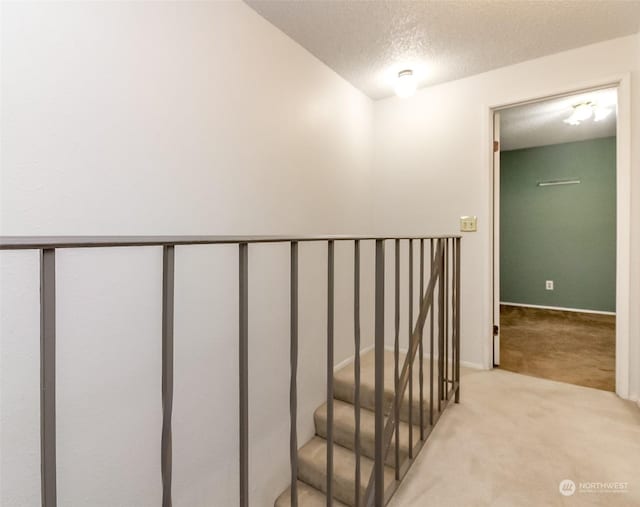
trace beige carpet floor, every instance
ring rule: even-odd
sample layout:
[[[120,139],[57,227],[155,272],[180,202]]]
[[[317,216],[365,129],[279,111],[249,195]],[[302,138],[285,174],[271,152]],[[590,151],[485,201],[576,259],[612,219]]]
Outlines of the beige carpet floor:
[[[630,507],[640,505],[640,408],[634,403],[619,399],[614,393],[521,375],[501,370],[483,371],[464,369],[462,373],[461,403],[447,409],[418,458],[389,505],[393,507],[471,507],[475,506],[510,507],[584,506]],[[627,483],[628,489],[623,493],[600,492],[596,493],[579,490],[580,482],[612,482]],[[559,482],[565,479],[572,479],[579,489],[571,496],[562,496],[559,491]]]
[[[615,316],[507,306],[501,306],[500,337],[501,343],[500,368],[519,373],[611,391],[615,391]]]

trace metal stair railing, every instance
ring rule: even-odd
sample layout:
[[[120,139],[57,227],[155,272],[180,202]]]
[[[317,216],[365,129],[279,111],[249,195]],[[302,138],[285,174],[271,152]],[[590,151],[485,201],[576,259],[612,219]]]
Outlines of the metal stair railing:
[[[237,244],[238,248],[239,326],[238,341],[239,433],[239,506],[249,506],[249,384],[248,341],[249,246],[256,243],[290,243],[290,426],[291,506],[298,507],[297,476],[298,465],[297,420],[298,294],[298,244],[304,242],[325,242],[327,246],[327,416],[326,496],[328,507],[333,505],[333,409],[335,241],[354,242],[354,335],[355,431],[356,505],[382,507],[385,503],[384,466],[395,432],[396,438],[396,481],[401,480],[414,458],[412,442],[409,451],[409,460],[401,467],[399,461],[399,410],[405,391],[409,389],[409,421],[413,423],[412,405],[413,363],[418,353],[420,357],[420,430],[419,451],[452,396],[458,403],[460,392],[460,236],[343,236],[115,236],[0,236],[0,250],[40,250],[40,372],[41,502],[44,507],[55,507],[57,503],[56,435],[56,252],[59,248],[158,247],[163,249],[162,288],[162,329],[160,338],[162,345],[162,425],[159,468],[162,479],[162,507],[171,507],[172,465],[172,412],[173,402],[174,290],[175,248],[185,245]],[[360,433],[360,254],[362,241],[375,241],[375,462],[373,472],[368,482],[365,497],[361,499],[360,466],[361,456]],[[389,415],[385,424],[384,389],[385,245],[386,241],[395,241],[396,253],[395,286],[395,386],[393,403],[388,408]],[[410,345],[401,373],[398,366],[399,348],[399,313],[400,241],[409,242],[409,297]],[[430,314],[430,409],[428,426],[424,422],[423,361],[423,329]],[[413,241],[420,241],[420,301],[417,322],[413,323]],[[430,241],[430,279],[424,291],[424,241]],[[438,410],[434,409],[433,364],[436,351],[438,355]],[[434,344],[436,288],[437,285],[438,331],[437,352]],[[409,424],[411,443],[413,436],[413,424]],[[452,355],[452,365],[449,369],[449,351]]]

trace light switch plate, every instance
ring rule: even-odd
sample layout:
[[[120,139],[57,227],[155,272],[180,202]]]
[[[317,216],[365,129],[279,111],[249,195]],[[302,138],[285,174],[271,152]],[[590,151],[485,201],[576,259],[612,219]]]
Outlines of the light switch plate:
[[[460,232],[477,232],[477,216],[461,216],[460,219]]]

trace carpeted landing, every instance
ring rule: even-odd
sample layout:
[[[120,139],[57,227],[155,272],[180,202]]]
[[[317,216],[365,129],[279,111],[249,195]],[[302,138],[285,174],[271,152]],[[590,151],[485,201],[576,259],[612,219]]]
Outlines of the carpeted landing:
[[[615,316],[529,308],[501,305],[500,337],[500,368],[513,372],[610,391],[615,391]]]
[[[613,393],[494,369],[489,372],[462,368],[460,404],[447,409],[390,503],[389,507],[640,507],[640,409],[637,404],[620,399]],[[559,492],[560,481],[573,480],[577,489],[572,496],[564,496]],[[619,489],[597,487],[607,483],[618,483]]]

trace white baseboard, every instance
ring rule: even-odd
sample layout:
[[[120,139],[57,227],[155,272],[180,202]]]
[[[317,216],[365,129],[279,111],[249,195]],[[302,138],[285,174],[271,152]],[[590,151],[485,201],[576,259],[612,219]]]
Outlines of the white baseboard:
[[[525,304],[509,302],[502,302],[501,300],[500,305],[509,306],[530,308],[563,311],[581,313],[585,313],[605,315],[616,315],[616,312],[611,312],[592,310],[578,309],[574,308],[558,307],[537,305],[529,304]]]
[[[385,350],[390,352],[394,352],[394,347],[390,346],[386,345],[388,346],[385,346]],[[399,351],[400,353],[405,354],[408,352],[408,349],[401,347],[400,346]],[[425,354],[425,357],[428,357],[428,354]],[[435,355],[434,357],[436,357]]]
[[[483,364],[474,362],[464,361],[460,360],[460,365],[465,367],[468,368],[478,370],[489,370]]]
[[[334,373],[348,365],[354,362],[355,358],[355,354],[354,356],[349,357],[341,362],[334,366]],[[369,345],[371,346],[366,347],[359,352],[361,356],[365,354],[374,349],[374,345]]]
[[[480,363],[471,362],[469,361],[465,361],[461,360],[460,365],[467,368],[479,370],[487,370],[487,368]],[[394,347],[390,346],[385,346],[386,351],[394,352]],[[399,352],[405,354],[409,351],[405,348],[399,348]],[[429,359],[431,354],[425,353],[424,355],[425,359]],[[434,360],[438,359],[438,355],[434,355]]]
[[[468,361],[464,361],[460,360],[460,365],[467,368],[478,370],[488,370],[485,366],[480,363],[477,363]],[[355,361],[355,356],[351,356],[334,366],[334,373]],[[375,345],[371,344],[373,345],[368,346],[361,350],[360,354],[363,355],[369,352],[375,348]],[[390,346],[385,346],[385,350],[388,351],[393,352],[394,348]],[[400,348],[399,351],[404,354],[408,353],[406,348]],[[425,359],[430,359],[430,354],[424,354]],[[434,359],[438,359],[438,356],[434,354]]]

